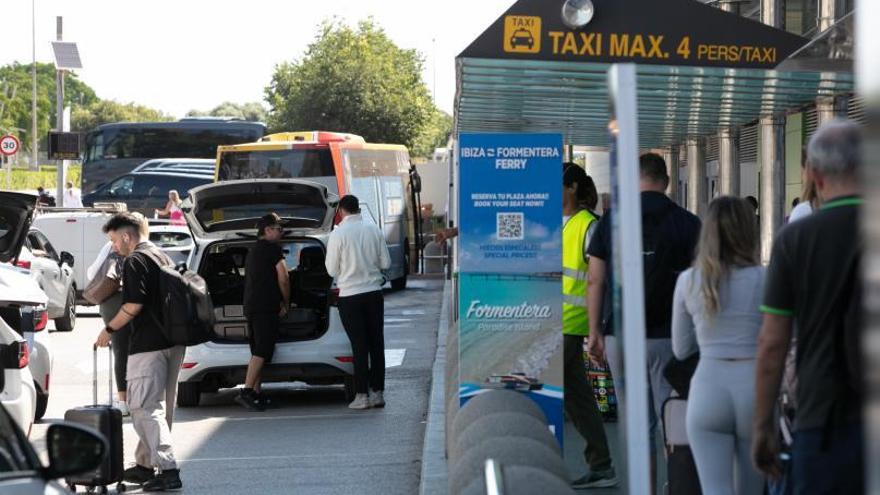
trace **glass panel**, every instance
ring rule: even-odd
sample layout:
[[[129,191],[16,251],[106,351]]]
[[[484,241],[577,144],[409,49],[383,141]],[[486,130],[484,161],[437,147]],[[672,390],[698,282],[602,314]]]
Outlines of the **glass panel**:
[[[231,152],[222,154],[218,180],[224,180],[259,178],[293,178],[316,177],[335,177],[335,172],[330,151],[326,148],[317,148],[313,149],[275,150],[240,152]]]
[[[113,182],[109,188],[109,193],[114,196],[122,197],[131,196],[134,185],[134,176],[125,176]]]

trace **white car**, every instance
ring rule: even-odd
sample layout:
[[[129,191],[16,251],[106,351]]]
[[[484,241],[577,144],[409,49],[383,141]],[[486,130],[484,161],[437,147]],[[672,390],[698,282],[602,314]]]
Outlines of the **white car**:
[[[50,381],[53,365],[53,356],[49,337],[47,309],[43,306],[26,306],[21,309],[22,320],[21,325],[21,333],[29,345],[29,362],[28,367],[33,377],[36,395],[34,419],[39,421],[44,416],[48,405]]]
[[[255,224],[258,218],[273,210],[283,219],[285,230],[282,241],[290,276],[292,308],[281,322],[280,337],[272,362],[263,371],[263,382],[301,381],[312,384],[342,384],[349,401],[354,397],[352,350],[336,307],[331,278],[324,267],[325,245],[333,224],[335,211],[330,208],[327,187],[308,181],[289,179],[223,181],[192,189],[183,207],[187,221],[193,233],[195,245],[190,268],[205,279],[213,302],[215,314],[214,337],[211,341],[188,348],[180,374],[177,402],[181,406],[197,406],[201,395],[244,383],[247,364],[250,358],[246,319],[243,313],[244,267],[246,257],[256,238]]]
[[[57,480],[93,470],[102,462],[109,449],[106,439],[94,430],[78,425],[63,422],[52,424],[47,429],[45,450],[49,461],[47,466],[43,465],[38,455],[28,441],[24,433],[4,407],[0,404],[0,493],[7,495],[57,495],[69,493]]]
[[[155,244],[174,261],[175,265],[187,262],[191,251],[193,247],[193,242],[191,234],[187,226],[162,224],[163,225],[150,225],[150,230],[149,239]]]
[[[47,306],[49,319],[54,320],[56,331],[73,331],[76,321],[76,307],[77,287],[75,282],[74,261],[74,256],[66,251],[58,252],[43,232],[37,229],[31,228],[28,233],[25,245],[18,256],[17,265],[30,270],[32,275],[49,298]]]
[[[27,194],[0,191],[0,310],[14,321],[17,313],[20,323],[20,314],[16,309],[26,306],[38,306],[47,304],[47,296],[25,270],[7,263],[14,262],[24,242],[36,203],[36,196]],[[27,342],[0,317],[0,364],[3,382],[0,386],[0,400],[23,430],[29,432],[34,418],[36,395],[33,376],[28,368],[29,350]]]

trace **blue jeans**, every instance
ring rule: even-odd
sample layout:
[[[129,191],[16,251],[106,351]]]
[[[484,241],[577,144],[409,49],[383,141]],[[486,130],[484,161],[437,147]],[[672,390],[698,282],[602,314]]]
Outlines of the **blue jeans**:
[[[864,494],[864,441],[862,423],[853,422],[836,427],[831,434],[829,444],[825,450],[822,445],[824,428],[815,428],[795,431],[792,451],[794,495],[839,494]]]

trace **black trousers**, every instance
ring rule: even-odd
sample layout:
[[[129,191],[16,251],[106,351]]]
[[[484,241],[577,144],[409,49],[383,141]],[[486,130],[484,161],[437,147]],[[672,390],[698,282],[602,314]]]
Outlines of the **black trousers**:
[[[339,298],[338,307],[341,319],[346,332],[350,340],[354,359],[354,380],[356,393],[367,393],[368,387],[373,390],[384,391],[385,364],[384,351],[384,300],[381,290]]]
[[[564,409],[571,419],[576,429],[587,443],[584,452],[585,459],[591,471],[603,471],[612,468],[612,461],[602,418],[591,385],[587,379],[583,352],[584,336],[564,335]]]

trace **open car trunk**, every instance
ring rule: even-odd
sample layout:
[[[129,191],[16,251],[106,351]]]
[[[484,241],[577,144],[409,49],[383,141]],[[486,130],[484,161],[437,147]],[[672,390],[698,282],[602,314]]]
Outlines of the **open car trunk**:
[[[286,316],[280,321],[279,343],[319,339],[327,330],[328,326],[331,277],[326,273],[324,245],[318,240],[309,238],[282,239],[286,263],[289,268],[290,290],[292,307]],[[199,273],[206,281],[215,310],[214,341],[218,342],[239,343],[248,341],[248,328],[243,309],[245,278],[245,261],[249,250],[254,244],[253,240],[219,241],[210,245],[200,266]]]

